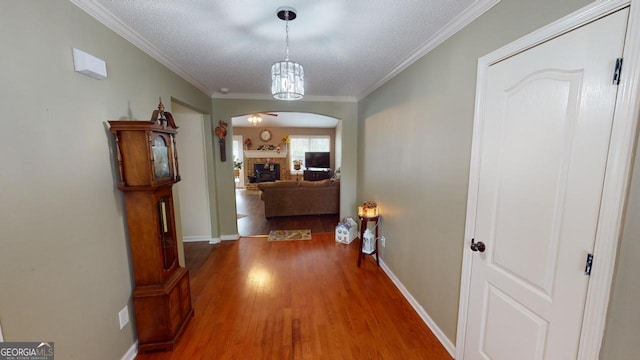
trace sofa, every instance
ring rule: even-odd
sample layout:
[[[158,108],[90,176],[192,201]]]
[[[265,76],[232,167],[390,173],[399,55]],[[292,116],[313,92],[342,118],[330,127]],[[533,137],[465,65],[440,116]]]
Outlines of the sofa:
[[[264,182],[257,185],[261,193],[260,197],[265,206],[265,217],[269,218],[281,216],[311,215],[334,214],[339,214],[340,183],[329,179],[317,181],[288,181]]]

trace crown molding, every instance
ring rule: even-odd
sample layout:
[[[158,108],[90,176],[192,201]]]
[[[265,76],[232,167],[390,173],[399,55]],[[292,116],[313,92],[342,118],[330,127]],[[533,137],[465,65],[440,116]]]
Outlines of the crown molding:
[[[414,52],[402,61],[391,71],[386,75],[364,91],[358,98],[359,101],[370,94],[435,48],[490,9],[502,0],[478,0],[471,5],[444,26],[442,30],[438,32],[428,39]]]
[[[75,5],[156,60],[185,80],[212,98],[217,99],[274,100],[269,94],[246,94],[236,93],[222,94],[206,87],[189,74],[131,28],[125,24],[101,5],[92,0],[69,0]],[[402,61],[387,74],[368,88],[359,96],[305,96],[303,101],[332,102],[357,102],[370,94],[460,30],[497,4],[501,0],[478,0],[448,23],[443,29],[423,43],[418,49]]]
[[[160,51],[131,28],[121,21],[101,5],[91,0],[69,0],[71,2],[101,23],[125,39],[162,64],[182,78],[206,94],[212,96],[214,92],[202,84],[190,75],[183,69],[167,57]]]
[[[266,94],[257,94],[235,93],[231,93],[223,94],[216,91],[212,96],[213,99],[228,99],[251,100],[275,100],[272,95]],[[359,100],[355,97],[343,96],[304,96],[304,98],[300,100],[296,100],[295,102],[303,102],[307,101],[314,102],[351,102],[355,103]]]

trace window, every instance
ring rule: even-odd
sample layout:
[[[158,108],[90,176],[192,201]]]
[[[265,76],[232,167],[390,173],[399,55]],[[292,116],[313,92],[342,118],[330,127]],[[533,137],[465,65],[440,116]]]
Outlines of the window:
[[[234,182],[237,187],[244,187],[245,176],[242,170],[242,164],[244,160],[243,149],[243,137],[240,135],[233,135],[232,152],[234,167]]]
[[[290,154],[290,168],[292,173],[295,173],[293,161],[298,160],[302,161],[304,166],[305,152],[330,152],[331,140],[329,135],[320,135],[314,136],[308,135],[304,136],[298,135],[291,135],[289,144]]]
[[[234,136],[232,148],[233,160],[235,161],[241,161],[242,155],[241,157],[242,146],[239,144],[242,142],[242,138],[240,136],[240,139],[236,139],[236,136]]]

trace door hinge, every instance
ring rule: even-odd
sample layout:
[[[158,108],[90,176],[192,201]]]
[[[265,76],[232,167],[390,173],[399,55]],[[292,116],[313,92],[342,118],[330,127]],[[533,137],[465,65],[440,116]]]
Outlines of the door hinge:
[[[620,81],[622,65],[623,58],[617,58],[616,61],[613,77],[613,85],[619,85]]]
[[[587,256],[585,267],[584,274],[588,276],[592,273],[591,272],[593,261],[593,254],[589,253]]]

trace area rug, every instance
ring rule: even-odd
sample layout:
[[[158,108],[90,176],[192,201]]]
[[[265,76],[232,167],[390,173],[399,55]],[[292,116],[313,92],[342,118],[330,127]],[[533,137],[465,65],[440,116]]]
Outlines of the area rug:
[[[311,230],[307,229],[302,230],[280,230],[270,231],[268,241],[279,241],[300,240],[311,240]]]

